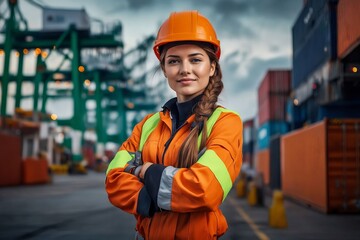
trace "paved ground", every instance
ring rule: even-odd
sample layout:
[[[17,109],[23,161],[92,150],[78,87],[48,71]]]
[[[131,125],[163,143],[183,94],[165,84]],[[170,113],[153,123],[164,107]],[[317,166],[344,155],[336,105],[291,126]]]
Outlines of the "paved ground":
[[[52,184],[32,186],[0,187],[0,240],[27,239],[82,239],[86,240],[99,239],[133,239],[133,231],[135,224],[134,217],[115,208],[108,202],[104,187],[104,174],[100,173],[90,172],[86,175],[55,175]],[[245,200],[237,198],[233,190],[222,206],[222,209],[228,220],[229,230],[221,239],[227,240],[234,239],[328,239],[360,240],[360,215],[326,215],[304,207],[287,200],[285,204],[289,227],[285,229],[275,229],[268,227],[268,207],[250,207]],[[265,202],[266,206],[270,205],[271,199],[267,198]]]

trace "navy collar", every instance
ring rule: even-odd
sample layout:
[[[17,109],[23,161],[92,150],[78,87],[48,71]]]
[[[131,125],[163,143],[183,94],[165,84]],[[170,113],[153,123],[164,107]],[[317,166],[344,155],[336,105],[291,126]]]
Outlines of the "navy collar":
[[[167,111],[171,111],[178,107],[177,105],[181,105],[184,103],[178,103],[176,97],[173,98],[169,100],[162,106],[163,112]],[[192,104],[192,114],[194,111],[195,107],[200,100],[201,100],[202,94],[193,99],[188,101],[189,103],[191,100]]]
[[[175,97],[169,100],[162,106],[163,110],[164,113],[166,110],[170,111],[175,107],[176,107],[177,98]]]

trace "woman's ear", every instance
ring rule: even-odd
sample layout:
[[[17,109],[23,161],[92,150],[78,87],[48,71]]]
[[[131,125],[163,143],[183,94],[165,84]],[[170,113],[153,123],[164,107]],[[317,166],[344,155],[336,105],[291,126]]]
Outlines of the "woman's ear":
[[[216,67],[216,63],[217,62],[213,61],[210,66],[210,77],[213,77],[215,73]]]
[[[161,69],[163,73],[165,78],[167,78],[167,77],[164,67],[161,66]]]

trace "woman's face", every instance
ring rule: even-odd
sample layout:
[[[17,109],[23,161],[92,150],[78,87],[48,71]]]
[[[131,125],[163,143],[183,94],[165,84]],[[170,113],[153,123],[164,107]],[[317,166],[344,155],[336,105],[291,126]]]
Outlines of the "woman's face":
[[[215,69],[215,62],[211,63],[207,53],[199,46],[191,44],[184,44],[175,46],[168,49],[165,56],[165,60],[163,68],[164,73],[168,80],[169,85],[176,93],[178,102],[184,102],[192,99],[202,93],[208,84],[210,76],[213,76]]]

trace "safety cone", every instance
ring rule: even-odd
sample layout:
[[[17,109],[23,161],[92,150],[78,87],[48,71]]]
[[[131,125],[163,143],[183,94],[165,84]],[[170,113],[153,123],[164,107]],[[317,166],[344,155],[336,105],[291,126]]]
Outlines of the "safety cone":
[[[251,181],[248,185],[249,185],[248,190],[247,200],[249,205],[251,206],[255,206],[257,203],[257,188],[255,182]]]
[[[237,196],[241,198],[244,197],[245,197],[246,194],[245,183],[244,179],[241,178],[241,180],[240,178],[236,186],[237,194]]]
[[[274,228],[287,228],[288,224],[284,206],[283,195],[281,191],[277,190],[275,190],[273,194],[273,197],[272,204],[269,210],[269,225]]]

